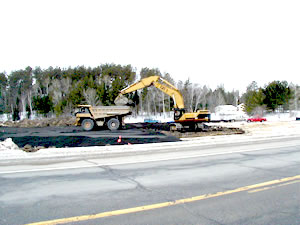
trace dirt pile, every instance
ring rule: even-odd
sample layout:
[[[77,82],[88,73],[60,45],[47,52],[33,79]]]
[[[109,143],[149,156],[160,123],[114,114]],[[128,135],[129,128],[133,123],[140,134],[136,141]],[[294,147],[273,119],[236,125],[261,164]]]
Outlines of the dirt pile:
[[[176,131],[176,132],[163,131],[161,132],[167,135],[172,135],[178,138],[184,138],[199,137],[210,136],[225,135],[244,134],[245,132],[245,131],[239,128],[228,128],[224,127],[224,128],[215,129],[211,129],[206,131],[198,132],[180,132]]]
[[[75,117],[59,117],[57,118],[49,118],[39,119],[33,120],[25,119],[18,121],[10,121],[0,122],[0,126],[11,127],[50,127],[69,126],[73,126],[75,123]]]

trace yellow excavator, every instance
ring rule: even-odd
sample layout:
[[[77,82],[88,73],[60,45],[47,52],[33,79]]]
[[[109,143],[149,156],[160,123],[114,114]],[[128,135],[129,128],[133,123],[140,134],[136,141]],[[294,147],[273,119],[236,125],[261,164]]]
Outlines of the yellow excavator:
[[[124,95],[135,91],[144,88],[151,86],[154,86],[166,94],[172,97],[174,101],[174,123],[170,124],[170,128],[172,131],[179,130],[204,130],[204,123],[210,121],[210,112],[207,110],[198,110],[195,112],[185,112],[183,96],[177,88],[169,82],[159,76],[151,76],[142,79],[139,81],[131,85],[120,91],[119,95],[114,101],[116,105],[125,105],[128,103],[128,99]]]

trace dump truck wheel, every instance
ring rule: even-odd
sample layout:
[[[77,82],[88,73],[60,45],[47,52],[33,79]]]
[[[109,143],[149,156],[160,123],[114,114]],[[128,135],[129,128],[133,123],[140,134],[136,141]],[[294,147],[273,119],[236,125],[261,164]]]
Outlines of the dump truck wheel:
[[[90,131],[94,128],[94,124],[95,124],[93,120],[91,119],[84,119],[81,124],[82,128],[86,131]]]
[[[176,125],[174,124],[172,124],[168,127],[170,127],[170,131],[173,132],[177,131]]]
[[[111,131],[118,130],[120,126],[120,121],[117,119],[114,118],[110,119],[107,123],[108,130],[109,128]]]

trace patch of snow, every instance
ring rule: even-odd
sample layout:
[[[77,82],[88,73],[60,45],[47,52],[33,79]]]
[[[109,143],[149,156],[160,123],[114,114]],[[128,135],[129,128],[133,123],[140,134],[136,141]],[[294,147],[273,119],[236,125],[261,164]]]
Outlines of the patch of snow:
[[[11,138],[8,138],[1,142],[0,143],[0,160],[10,159],[21,158],[27,158],[27,153],[23,151],[13,142]]]
[[[285,113],[269,113],[265,115],[267,116],[265,116],[268,122],[269,121],[273,122],[286,121],[292,121],[296,120],[296,116],[300,113],[298,112],[289,112]]]
[[[0,121],[4,122],[7,121],[12,121],[12,115],[10,114],[0,114]],[[30,116],[31,121],[32,120],[39,119],[44,119],[45,117],[39,114],[35,111],[34,110]],[[27,119],[27,116],[28,112],[20,112],[19,115],[20,116],[20,120]]]
[[[8,138],[4,140],[5,141],[0,142],[0,151],[13,150],[19,150],[19,147],[13,142],[11,138]]]
[[[144,116],[126,116],[124,120],[125,123],[142,123],[144,120]]]
[[[9,114],[0,114],[0,121],[4,121],[3,122],[7,121],[11,119],[11,115]]]
[[[146,116],[148,115],[138,116],[129,116],[125,117],[124,122],[127,123],[143,123],[145,119],[151,119],[156,120],[162,123],[174,121],[173,116],[173,112],[169,113],[167,113],[159,115],[154,115]]]

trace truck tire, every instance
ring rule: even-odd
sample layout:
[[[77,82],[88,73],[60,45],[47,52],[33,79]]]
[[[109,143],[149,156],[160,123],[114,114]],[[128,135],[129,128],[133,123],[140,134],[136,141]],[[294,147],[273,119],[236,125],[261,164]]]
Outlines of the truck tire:
[[[107,123],[107,126],[109,130],[113,131],[118,130],[120,126],[120,122],[119,120],[115,118],[111,118]]]
[[[84,119],[81,124],[82,128],[86,131],[91,131],[94,127],[95,124],[93,120],[91,119]]]
[[[171,132],[173,132],[177,131],[177,128],[175,124],[170,124],[170,126],[169,127]]]

